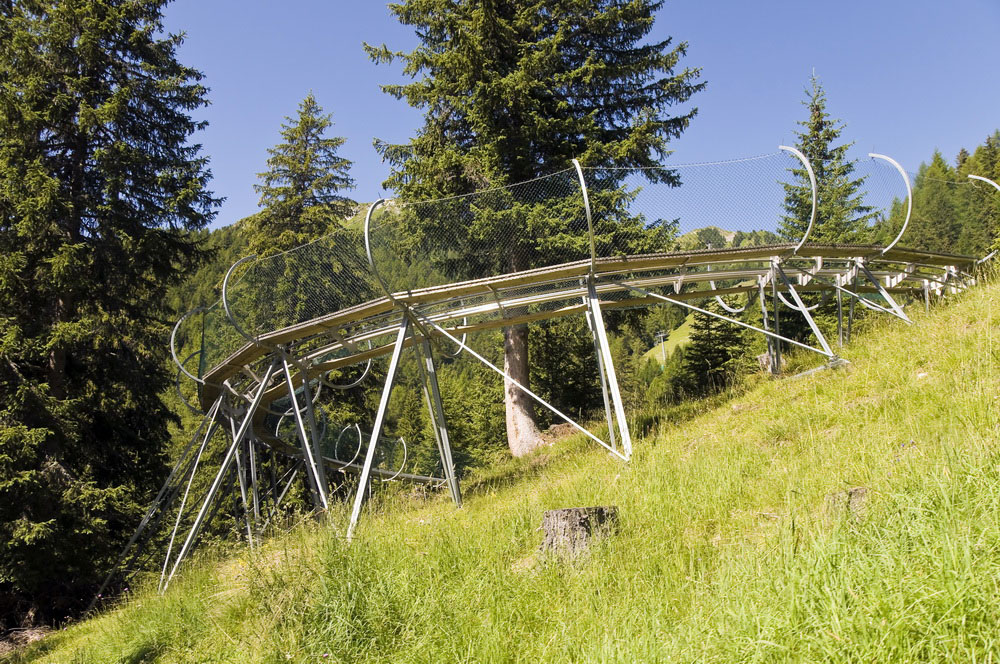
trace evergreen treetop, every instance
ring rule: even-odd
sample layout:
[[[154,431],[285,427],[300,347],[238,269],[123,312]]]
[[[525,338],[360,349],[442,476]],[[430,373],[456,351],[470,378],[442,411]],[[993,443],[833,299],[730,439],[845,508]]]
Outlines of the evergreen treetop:
[[[865,177],[854,178],[855,163],[846,155],[853,143],[836,144],[845,126],[838,120],[831,118],[827,110],[826,95],[816,75],[811,78],[811,87],[806,90],[807,99],[802,103],[807,107],[808,117],[798,123],[804,130],[796,133],[796,146],[811,163],[817,183],[817,211],[815,223],[808,241],[850,244],[862,243],[871,240],[869,225],[877,216],[870,207],[865,205],[863,187]],[[800,241],[808,228],[812,207],[812,192],[808,175],[803,167],[790,170],[796,179],[794,183],[782,183],[785,190],[785,213],[777,232],[786,241]]]
[[[282,143],[268,150],[267,171],[257,174],[262,183],[253,187],[260,195],[259,206],[264,209],[252,219],[249,242],[251,251],[263,256],[286,250],[312,240],[328,231],[333,221],[349,216],[354,203],[340,192],[353,188],[354,182],[349,173],[352,162],[338,155],[338,151],[345,141],[344,137],[327,137],[326,132],[332,125],[332,115],[325,114],[311,91],[300,103],[296,118],[287,117],[281,131]]]
[[[421,43],[411,52],[392,51],[386,46],[364,46],[375,62],[401,61],[414,82],[381,86],[384,91],[425,111],[423,127],[408,144],[395,145],[376,140],[376,148],[395,168],[386,185],[412,198],[428,198],[521,181],[568,167],[573,157],[590,166],[655,166],[669,153],[667,143],[681,134],[697,111],[693,109],[670,114],[704,87],[697,68],[678,68],[688,46],[682,42],[673,47],[671,38],[645,44],[661,0],[558,0],[554,2],[481,0],[456,3],[451,0],[409,0],[388,6],[402,24],[413,26]]]

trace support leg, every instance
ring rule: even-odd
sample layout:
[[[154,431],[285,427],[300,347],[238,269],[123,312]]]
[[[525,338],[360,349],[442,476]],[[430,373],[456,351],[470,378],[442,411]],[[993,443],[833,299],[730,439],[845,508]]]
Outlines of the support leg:
[[[348,542],[352,539],[369,482],[378,440],[382,430],[386,413],[397,373],[400,358],[409,329],[410,320],[404,315],[396,339],[380,401],[373,427],[371,436],[360,478],[347,533]]]
[[[205,498],[164,586],[165,590],[184,558],[190,551],[194,541],[197,537],[215,498],[231,465],[237,449],[240,443],[252,424],[253,417],[263,398],[265,392],[276,369],[276,363],[271,363],[261,380],[257,393],[247,409],[235,439],[223,459],[219,470]]]
[[[328,509],[328,503],[324,485],[320,481],[320,473],[318,467],[322,464],[322,460],[315,457],[313,445],[306,430],[307,425],[302,416],[302,409],[299,404],[291,372],[291,367],[287,357],[281,359],[291,402],[291,406],[294,416],[306,466],[306,476],[313,496],[314,506],[318,509]],[[303,374],[303,384],[308,383],[308,377]],[[304,392],[303,397],[309,396]]]
[[[604,366],[611,399],[613,404],[624,455],[627,461],[632,456],[632,442],[611,352],[596,290],[592,279],[588,278],[588,289],[589,309],[601,354],[604,360]]]
[[[843,313],[842,293],[839,289],[836,294],[837,302],[837,313],[838,345],[842,348],[844,344]]]
[[[462,503],[459,483],[455,472],[450,443],[431,346],[425,336],[421,342],[420,347],[422,356],[420,365],[420,370],[424,393],[427,404],[444,473],[455,504],[460,507]]]
[[[602,392],[604,407],[608,428],[609,441],[612,447],[617,449],[617,445],[616,438],[613,413],[609,396],[605,367],[600,345],[596,334],[596,330],[593,317],[589,308],[589,297],[584,297],[584,302],[588,307],[586,314],[586,318],[593,340],[599,371],[599,376]]]

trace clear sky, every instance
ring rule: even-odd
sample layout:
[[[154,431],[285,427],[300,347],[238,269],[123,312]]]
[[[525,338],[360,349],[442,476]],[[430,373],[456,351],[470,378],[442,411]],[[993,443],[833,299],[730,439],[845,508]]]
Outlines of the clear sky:
[[[974,148],[1000,125],[1000,0],[760,0],[667,0],[651,38],[669,35],[690,45],[685,65],[702,68],[708,88],[691,101],[700,110],[688,131],[671,145],[676,151],[668,163],[686,163],[762,154],[794,140],[795,123],[803,117],[803,92],[814,69],[826,89],[830,112],[848,124],[843,137],[854,142],[858,157],[875,150],[893,156],[912,172],[938,147],[951,161],[961,147]],[[198,114],[210,124],[197,138],[211,160],[214,193],[225,198],[216,225],[229,224],[257,210],[256,174],[265,169],[268,148],[279,142],[280,125],[310,90],[334,120],[333,134],[347,137],[340,154],[354,162],[355,200],[370,201],[382,195],[381,183],[389,172],[372,147],[373,136],[401,143],[421,124],[419,112],[379,91],[379,84],[401,80],[399,65],[372,65],[361,49],[362,40],[405,50],[416,42],[411,30],[394,22],[382,1],[283,0],[176,0],[166,10],[166,29],[188,33],[179,55],[184,63],[204,71],[212,105]]]

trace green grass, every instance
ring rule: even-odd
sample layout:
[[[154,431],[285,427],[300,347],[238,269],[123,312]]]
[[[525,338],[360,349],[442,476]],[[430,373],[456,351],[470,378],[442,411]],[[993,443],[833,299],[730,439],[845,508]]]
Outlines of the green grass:
[[[455,511],[443,495],[416,503],[399,493],[367,511],[354,544],[345,545],[343,511],[232,558],[203,554],[162,597],[144,587],[119,608],[46,638],[12,662],[441,662],[771,662],[996,661],[1000,656],[1000,324],[1000,287],[986,286],[926,315],[914,311],[915,325],[881,322],[843,352],[851,365],[795,380],[769,380],[709,412],[637,442],[634,460],[626,466],[580,440],[571,440],[525,460],[506,462],[466,483],[466,507]],[[603,504],[619,506],[620,532],[604,540],[583,560],[566,565],[536,558],[542,512],[550,508]],[[869,489],[863,520],[829,510],[827,495],[859,485]]]
[[[671,331],[665,340],[661,343],[656,345],[643,355],[643,361],[653,360],[661,364],[664,356],[669,359],[672,353],[679,347],[689,342],[694,318],[693,313],[688,315],[680,326]]]

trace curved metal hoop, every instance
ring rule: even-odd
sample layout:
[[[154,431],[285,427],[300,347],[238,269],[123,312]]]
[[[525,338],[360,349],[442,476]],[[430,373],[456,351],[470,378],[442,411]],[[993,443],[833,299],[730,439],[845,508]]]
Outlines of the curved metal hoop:
[[[971,179],[984,182],[988,184],[997,189],[998,192],[1000,192],[1000,184],[984,177],[970,174],[971,175],[966,176]]]
[[[817,205],[818,195],[816,178],[811,164],[804,154],[796,148],[782,145],[778,149],[789,152],[799,159],[805,168],[809,177],[812,191],[812,209],[809,224],[803,237],[793,251],[793,254],[797,254],[799,250],[806,242],[813,229],[817,213]]]
[[[373,213],[380,206],[386,204],[386,199],[379,199],[371,204],[366,214],[363,229],[366,255],[371,269],[374,276],[379,285],[390,300],[396,301],[387,285],[379,273],[374,261],[370,236],[370,224]]]
[[[591,259],[590,270],[592,276],[596,267],[596,254],[595,239],[589,195],[584,174],[581,166],[578,160],[574,158],[572,162],[577,172],[582,194],[589,234]]]
[[[446,353],[444,357],[452,358],[456,357],[460,355],[462,351],[462,347],[458,346],[456,350],[452,353]],[[463,332],[461,339],[463,345],[466,343],[468,334],[467,332]],[[468,325],[468,316],[462,318],[462,323],[464,327]]]
[[[390,482],[396,479],[402,472],[404,468],[407,461],[408,453],[407,446],[404,439],[400,436],[399,440],[403,445],[403,450],[404,454],[403,459],[398,471],[391,477],[387,479],[381,479],[382,483]]]
[[[198,350],[190,354],[184,361],[185,362],[179,364],[179,369],[176,376],[175,383],[177,393],[182,403],[192,412],[200,415],[204,415],[204,412],[200,409],[190,404],[181,391],[181,383],[180,381],[182,373],[190,375],[184,368],[184,365],[194,357],[201,354],[203,350]],[[205,383],[199,380],[198,383],[203,384]],[[171,349],[173,352],[173,347]]]
[[[881,251],[883,255],[895,246],[903,236],[910,220],[912,212],[912,189],[909,176],[899,163],[890,157],[881,154],[873,153],[869,153],[869,157],[873,159],[880,159],[888,162],[899,172],[905,184],[907,192],[907,212],[900,232],[892,242]]]
[[[354,381],[348,384],[336,384],[329,382],[329,380],[320,377],[320,384],[336,390],[347,390],[356,387],[362,383],[369,374],[370,372],[373,360],[370,357],[367,361],[365,368],[361,376]],[[371,350],[372,346],[371,339],[368,342],[368,349]]]
[[[184,365],[193,355],[188,357],[184,362],[181,362],[177,354],[176,347],[176,335],[182,323],[190,316],[196,313],[205,311],[208,307],[198,307],[187,312],[178,320],[173,329],[170,336],[170,349],[173,360],[183,374],[187,376],[198,384],[205,385],[204,381],[187,371]],[[202,352],[199,349],[198,353]]]
[[[244,331],[242,327],[236,322],[231,312],[228,301],[228,283],[231,276],[235,269],[242,264],[248,261],[257,259],[257,255],[250,255],[239,260],[230,267],[224,278],[222,286],[222,301],[225,313],[230,323],[240,335],[255,345],[260,345],[255,337],[252,337]]]
[[[820,301],[810,307],[801,308],[794,304],[789,302],[780,291],[777,291],[777,295],[780,301],[788,308],[800,312],[805,311],[809,312],[813,311],[823,304],[824,304],[829,300],[830,294],[830,290],[826,290],[822,293]]]
[[[355,462],[360,453],[362,444],[362,433],[359,424],[355,424],[353,425],[346,425],[340,432],[335,442],[333,451],[335,458],[337,455],[340,441],[344,433],[353,426],[356,429],[358,437],[358,444],[354,456],[347,462],[338,468],[338,470],[343,470]]]
[[[725,302],[718,294],[714,296],[718,304],[726,311],[732,314],[737,314],[742,313],[745,311],[751,300],[751,299],[748,293],[747,303],[742,307],[732,307]],[[712,290],[716,290],[715,280],[709,280],[709,283]],[[712,269],[710,265],[708,269]]]

